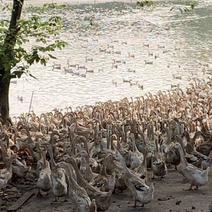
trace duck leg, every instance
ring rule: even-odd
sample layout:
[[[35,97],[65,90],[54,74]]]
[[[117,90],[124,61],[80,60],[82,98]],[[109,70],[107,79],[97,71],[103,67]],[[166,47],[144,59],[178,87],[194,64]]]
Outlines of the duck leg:
[[[59,201],[59,197],[54,197],[54,199],[51,203],[52,205],[56,205],[61,204],[61,201]]]
[[[40,189],[38,189],[36,196],[39,198],[43,197],[41,193]]]
[[[133,207],[135,208],[140,207],[144,207],[144,204],[141,204],[139,207],[137,204],[137,200],[134,200],[134,204]]]
[[[64,202],[68,202],[69,196],[69,191],[66,196],[65,194]]]
[[[55,196],[53,203],[54,202],[58,202],[59,201],[59,197]]]
[[[136,208],[137,206],[137,200],[134,201],[134,206],[132,207]]]
[[[64,198],[64,202],[68,202],[68,198],[67,196]]]

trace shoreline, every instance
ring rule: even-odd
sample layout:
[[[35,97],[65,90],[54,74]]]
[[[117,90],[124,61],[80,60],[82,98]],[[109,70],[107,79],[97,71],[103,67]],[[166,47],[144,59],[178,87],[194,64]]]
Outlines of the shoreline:
[[[33,5],[39,6],[39,5],[55,3],[60,4],[67,4],[74,5],[87,4],[91,4],[108,3],[112,2],[127,3],[134,3],[137,1],[133,0],[70,0],[72,1],[68,0],[56,0],[58,1],[50,0],[28,0],[24,3],[27,5],[31,5],[35,6]]]
[[[27,117],[28,115],[33,114],[39,115],[51,113],[54,111],[63,112],[65,112],[65,110],[69,111],[76,112],[80,109],[85,108],[92,108],[109,104],[119,104],[126,101],[130,103],[135,103],[137,104],[140,100],[141,99],[144,101],[148,100],[148,99],[153,97],[158,98],[162,94],[167,94],[174,95],[176,91],[177,92],[181,92],[182,94],[186,94],[188,91],[196,86],[202,86],[201,91],[201,92],[200,92],[203,98],[205,98],[203,93],[202,92],[205,89],[205,86],[209,86],[211,91],[210,91],[212,96],[212,78],[207,81],[206,80],[202,81],[198,81],[197,79],[192,80],[189,85],[191,85],[183,88],[179,87],[167,89],[168,90],[161,90],[153,92],[148,92],[140,96],[134,97],[133,96],[129,97],[124,97],[120,99],[114,100],[110,99],[103,101],[96,101],[95,103],[91,104],[83,104],[74,106],[72,105],[67,105],[66,107],[62,108],[56,107],[49,111],[35,113],[33,109],[28,113],[29,112],[25,112],[18,115],[20,116],[9,116],[12,120],[23,115]]]

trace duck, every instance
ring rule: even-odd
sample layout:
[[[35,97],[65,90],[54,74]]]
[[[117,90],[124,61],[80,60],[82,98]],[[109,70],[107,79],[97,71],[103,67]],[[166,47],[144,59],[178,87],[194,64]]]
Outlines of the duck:
[[[170,165],[170,164],[175,166],[176,171],[177,169],[177,165],[181,164],[180,163],[180,156],[179,152],[175,147],[175,143],[172,142],[171,144],[167,145],[164,151],[165,155],[165,159],[166,163]]]
[[[202,161],[201,166],[202,169],[205,170],[209,167],[211,168],[212,166],[212,151],[211,151],[207,159]]]
[[[38,195],[42,196],[42,195],[44,192],[47,193],[49,192],[52,186],[51,169],[49,161],[46,160],[46,152],[44,149],[42,152],[42,156],[41,161],[38,161],[38,165],[40,163],[38,180],[37,181]]]
[[[13,175],[12,168],[12,163],[15,158],[16,158],[16,154],[15,156],[14,154],[9,157],[11,158],[8,158],[6,152],[6,148],[1,143],[1,148],[3,161],[5,165],[5,168],[1,169],[0,170],[0,189],[4,189],[7,185],[8,183],[11,179]]]
[[[144,181],[137,176],[132,174],[133,173],[128,170],[127,169],[124,175],[125,182],[133,197],[134,203],[134,207],[137,207],[137,202],[141,203],[142,208],[145,204],[151,203],[150,202],[153,200],[154,196],[154,185],[152,182],[149,187]]]
[[[130,133],[129,138],[128,136],[128,141],[130,145],[131,147],[132,145],[132,150],[131,150],[128,152],[129,156],[129,161],[130,169],[134,170],[135,169],[139,167],[142,163],[144,159],[144,157],[142,153],[138,151],[135,141],[135,137],[133,133]]]
[[[203,186],[207,184],[208,183],[208,179],[209,167],[205,170],[200,169],[191,164],[190,164],[186,161],[182,146],[181,145],[180,143],[176,143],[175,146],[178,150],[180,154],[180,163],[177,167],[177,169],[187,180],[190,184],[190,186],[188,190],[193,190],[193,188],[194,186],[196,191],[200,186]]]
[[[212,142],[205,142],[205,143],[198,145],[196,148],[197,151],[207,156],[209,155],[212,150]]]
[[[71,156],[68,162],[73,166],[73,167],[76,173],[77,177],[77,181],[80,186],[85,189],[88,194],[88,195],[91,199],[95,199],[97,207],[98,210],[102,210],[103,211],[107,210],[110,206],[111,205],[111,201],[112,191],[106,192],[102,192],[95,187],[90,184],[84,179],[79,170],[76,162],[74,158],[72,157]]]
[[[94,198],[91,202],[91,203],[89,207],[89,212],[97,212],[97,208],[95,199]]]
[[[92,171],[92,170],[90,166],[89,155],[85,150],[82,150],[80,153],[81,157],[80,164],[80,171],[84,178],[89,182],[93,181],[93,179],[98,175],[96,174]]]
[[[12,164],[12,168],[13,174],[14,174],[19,177],[25,177],[28,172],[30,169],[30,167],[28,167],[25,160],[19,160],[21,159],[17,157],[13,160]]]
[[[59,197],[68,196],[68,183],[66,177],[65,170],[63,168],[55,167],[51,173],[52,189],[53,194],[55,198],[55,202],[57,202],[59,199]]]
[[[110,154],[108,154],[103,160],[103,165],[102,165],[100,174],[95,178],[92,184],[93,186],[97,186],[100,190],[100,191],[107,192],[111,191],[113,192],[115,188],[115,184],[116,180],[115,176],[115,172],[113,168],[112,167],[112,170],[110,166],[113,162],[113,156]],[[110,172],[110,174],[107,173]],[[109,163],[110,165],[108,165]]]
[[[12,177],[13,173],[12,174],[12,169],[11,165],[12,161],[14,158],[10,158],[6,164],[6,168],[1,169],[0,172],[0,189],[2,189],[6,187],[9,181]]]
[[[151,160],[152,164],[150,165],[152,166],[153,174],[154,176],[162,178],[166,176],[167,174],[167,167],[165,162],[160,152],[159,151],[158,142],[156,138],[155,142],[156,148],[155,155],[154,159]]]
[[[55,163],[53,153],[52,147],[50,147],[49,150],[50,159],[51,171],[52,192],[54,196],[55,197],[54,202],[58,202],[60,197],[65,197],[65,200],[67,200],[68,195],[69,197],[68,190],[68,180],[67,178],[65,169],[59,166]]]
[[[76,206],[76,211],[83,212],[96,212],[96,203],[95,201],[91,201],[90,197],[89,197],[87,192],[86,189],[79,185],[79,184],[77,181],[73,166],[69,163],[63,162],[63,163],[59,165],[65,168],[64,169],[66,170],[66,175],[68,183],[68,197],[71,198]]]
[[[157,160],[153,161],[152,159],[152,165],[153,175],[157,177],[163,178],[164,177],[167,175],[167,168],[166,163],[162,160]]]

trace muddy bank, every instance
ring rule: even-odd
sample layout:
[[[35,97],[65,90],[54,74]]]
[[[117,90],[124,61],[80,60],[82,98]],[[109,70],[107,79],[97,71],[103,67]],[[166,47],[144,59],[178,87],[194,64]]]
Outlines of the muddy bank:
[[[209,182],[207,186],[202,187],[197,191],[183,191],[188,188],[188,184],[183,183],[183,179],[180,174],[173,170],[169,170],[168,175],[162,180],[154,180],[155,186],[155,196],[154,200],[143,208],[132,208],[133,202],[129,192],[125,191],[124,193],[116,194],[113,197],[113,202],[111,212],[135,212],[139,211],[150,212],[197,212],[210,212],[209,206],[212,202],[212,172],[210,173],[209,178]],[[31,211],[36,212],[63,212],[69,212],[73,210],[71,203],[52,204],[53,197],[46,198],[40,199],[34,197],[27,202],[18,212],[27,212]]]

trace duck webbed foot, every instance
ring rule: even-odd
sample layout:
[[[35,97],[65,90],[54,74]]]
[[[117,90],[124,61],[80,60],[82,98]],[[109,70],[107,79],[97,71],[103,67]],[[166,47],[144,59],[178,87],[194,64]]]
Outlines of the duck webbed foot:
[[[40,198],[43,197],[39,189],[38,190],[36,194],[36,197]]]
[[[144,207],[144,204],[138,205],[137,202],[139,201],[135,200],[134,203],[134,205],[132,206],[128,206],[131,207],[135,208],[140,207]]]
[[[59,201],[59,197],[55,197],[53,201],[53,203],[57,203]]]
[[[64,202],[68,202],[68,196],[66,196],[63,201]]]
[[[60,201],[62,200],[58,197],[55,197],[53,201],[50,203],[53,205],[59,205],[63,203],[65,201]]]
[[[193,186],[192,183],[188,189],[184,189],[184,191],[193,191],[194,189],[193,190]]]
[[[132,207],[136,208],[137,206],[137,201],[135,199],[134,204],[134,206]]]
[[[50,192],[46,192],[39,189],[36,194],[37,197],[39,198],[46,197],[49,193]]]

